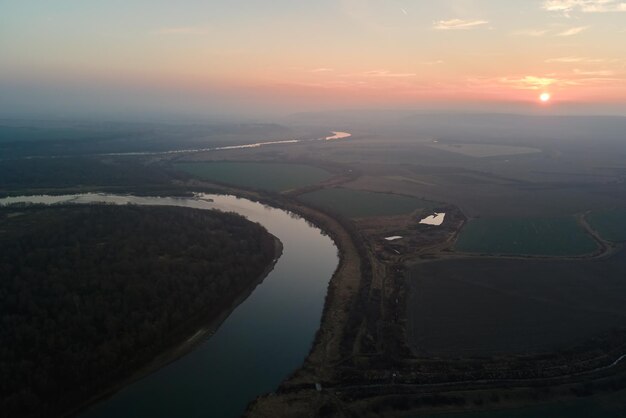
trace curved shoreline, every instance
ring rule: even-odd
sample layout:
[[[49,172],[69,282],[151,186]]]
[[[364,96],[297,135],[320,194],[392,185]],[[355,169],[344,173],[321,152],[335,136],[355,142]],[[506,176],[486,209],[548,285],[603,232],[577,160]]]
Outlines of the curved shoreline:
[[[335,306],[333,302],[343,299],[336,294],[342,294],[350,299],[347,304],[351,305],[352,297],[359,286],[359,267],[360,259],[349,234],[336,219],[329,215],[284,196],[267,194],[212,185],[209,189],[216,194],[230,195],[268,205],[296,215],[321,230],[322,234],[330,237],[337,250],[339,260],[337,266],[329,279],[321,313],[320,324],[316,330],[310,347],[301,364],[292,370],[283,381],[277,384],[280,386],[305,369],[305,365],[310,365],[306,369],[310,372],[324,366],[333,363],[332,358],[336,359],[347,313],[350,309],[346,304]],[[127,386],[155,372],[189,353],[201,343],[221,324],[240,303],[247,298],[273,268],[279,258],[275,258],[274,262],[260,279],[251,286],[248,292],[209,324],[186,334],[185,339],[159,356],[124,380],[87,400],[80,405],[62,415],[66,417],[75,416],[87,410],[92,406],[111,397]],[[190,191],[201,192],[197,187],[189,187]],[[315,365],[311,367],[311,360],[316,357]],[[266,393],[258,393],[257,396],[264,396]],[[346,283],[346,278],[354,280]]]
[[[164,367],[178,360],[194,350],[203,342],[212,335],[234,310],[250,296],[257,286],[261,284],[272,271],[283,253],[283,244],[276,236],[272,235],[274,242],[274,256],[272,261],[258,278],[253,281],[233,300],[228,308],[222,310],[218,315],[185,339],[154,357],[150,362],[134,372],[128,377],[95,395],[69,411],[62,413],[61,417],[75,417],[102,401],[107,399],[131,384],[144,378]]]
[[[321,222],[315,224],[330,233],[340,252],[340,264],[330,282],[322,320],[319,331],[310,353],[300,369],[284,380],[275,394],[263,395],[251,402],[244,416],[249,417],[299,416],[305,411],[314,410],[315,406],[328,405],[324,402],[343,404],[339,399],[331,400],[344,391],[350,392],[351,386],[332,385],[323,387],[323,392],[331,396],[322,396],[312,382],[322,382],[327,375],[324,371],[330,369],[341,360],[327,364],[321,363],[329,339],[327,333],[334,328],[330,323],[337,318],[332,318],[341,307],[335,300],[341,297],[337,287],[345,278],[341,277],[341,269],[355,261],[344,259],[346,248],[354,247],[350,234],[340,219],[319,209],[300,202],[287,199],[286,207],[309,219],[313,218]],[[455,381],[436,384],[405,384],[357,385],[353,387],[359,394],[359,389],[410,388],[422,390],[434,389],[454,392],[473,391],[472,383],[490,383],[490,386],[476,388],[498,391],[502,389],[502,384],[511,384],[517,388],[524,389],[527,384],[535,382],[558,382],[558,387],[574,386],[580,383],[578,379],[573,382],[562,381],[570,377],[589,378],[594,381],[621,375],[622,366],[626,356],[622,351],[617,358],[613,357],[609,364],[578,372],[549,378],[529,379],[506,379]],[[455,258],[516,258],[528,260],[537,259],[548,261],[553,261],[561,259],[574,261],[607,258],[614,254],[621,246],[604,240],[585,227],[585,231],[599,244],[595,253],[574,257],[556,257],[494,256],[456,254],[434,260],[419,260],[423,262],[443,261]],[[391,393],[372,393],[371,400],[382,399]],[[395,411],[391,416],[404,416],[408,411]],[[579,222],[585,223],[585,214],[579,214]],[[570,398],[556,396],[551,402]],[[362,276],[360,285],[366,285],[367,278]],[[352,296],[358,296],[359,288],[353,289]],[[347,236],[347,240],[340,239],[335,234]],[[529,400],[523,405],[535,405],[536,403]],[[330,225],[323,221],[326,217],[331,219]],[[414,413],[424,412],[415,408]],[[283,201],[288,196],[280,196]],[[480,412],[481,408],[471,409]],[[270,199],[273,205],[275,200]],[[260,201],[265,200],[259,196]]]
[[[263,234],[271,240],[272,245],[271,256],[267,257],[265,265],[259,266],[262,270],[257,269],[257,274],[244,278],[243,286],[236,293],[225,298],[212,306],[207,306],[205,310],[189,317],[168,334],[173,341],[164,346],[151,356],[137,357],[134,365],[130,363],[125,373],[107,384],[95,389],[87,399],[77,399],[73,402],[62,406],[51,405],[48,412],[54,416],[75,416],[102,400],[108,398],[127,386],[151,374],[165,366],[179,359],[193,350],[209,336],[213,334],[238,306],[246,300],[274,269],[283,253],[283,245],[279,238],[268,232],[267,227],[262,226]],[[0,203],[0,208],[10,209],[13,205]],[[203,210],[197,209],[178,208],[182,210]],[[255,222],[245,219],[251,226]],[[73,204],[67,203],[61,207]],[[99,202],[92,202],[97,206]],[[24,201],[29,197],[24,196]],[[88,203],[80,205],[92,205]],[[243,215],[237,215],[243,219]]]
[[[355,241],[354,233],[337,218],[319,208],[313,207],[283,194],[241,189],[225,185],[195,180],[191,180],[188,185],[188,189],[208,188],[216,193],[232,195],[272,206],[295,214],[314,225],[331,238],[338,250],[339,262],[329,281],[320,324],[310,350],[302,365],[282,382],[281,386],[293,379],[297,375],[315,369],[317,377],[323,373],[323,369],[329,369],[332,373],[332,362],[340,361],[340,339],[345,328],[345,321],[362,285],[362,266],[363,260],[358,247]]]
[[[265,413],[279,411],[287,413],[292,412],[291,408],[300,406],[319,398],[311,382],[332,374],[334,365],[339,359],[335,356],[341,353],[340,341],[349,313],[349,304],[354,300],[343,301],[344,297],[353,298],[357,297],[363,280],[360,269],[360,256],[349,230],[334,216],[283,195],[243,190],[225,186],[210,185],[211,191],[220,190],[216,193],[233,195],[265,204],[294,213],[316,226],[331,237],[338,250],[339,256],[339,263],[329,282],[320,325],[308,355],[301,366],[295,370],[281,383],[278,390],[283,395],[273,396],[261,394],[249,404],[244,416],[272,416]],[[187,350],[179,354],[172,362],[186,354],[198,345],[207,334],[207,330],[201,329],[173,350],[188,343]],[[191,190],[210,186],[198,181]],[[416,387],[415,385],[381,385],[379,388],[400,386],[405,387]],[[608,368],[622,365],[623,356]],[[113,394],[109,392],[95,400],[91,400],[90,404]],[[350,274],[357,271],[358,276],[355,281]],[[147,373],[148,374],[169,363],[164,363]],[[471,390],[471,387],[462,387],[455,390]],[[591,374],[605,369],[592,370]],[[291,401],[295,401],[299,405],[291,405]],[[363,385],[363,388],[376,386]],[[460,382],[449,382],[453,385]],[[426,385],[420,389],[430,387]],[[375,394],[372,399],[378,398]],[[298,416],[293,414],[287,416]]]

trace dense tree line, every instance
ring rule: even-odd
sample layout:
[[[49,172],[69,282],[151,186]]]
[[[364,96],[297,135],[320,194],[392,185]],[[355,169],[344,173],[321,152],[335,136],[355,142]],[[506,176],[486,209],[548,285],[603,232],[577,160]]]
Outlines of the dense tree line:
[[[2,160],[19,159],[27,157],[73,156],[86,156],[98,154],[147,152],[160,152],[181,149],[191,149],[244,144],[257,142],[259,137],[276,138],[292,136],[293,132],[288,128],[273,124],[232,124],[228,123],[212,124],[172,124],[150,123],[90,122],[14,121],[0,120],[0,155]]]
[[[272,261],[275,251],[274,239],[259,225],[233,214],[183,208],[93,205],[84,206],[0,208],[0,397],[0,410],[3,416],[52,416],[74,406],[127,377],[160,353],[187,337],[199,326],[206,323],[232,304],[240,294],[258,278]]]
[[[24,159],[0,161],[0,194],[12,191],[29,189],[92,186],[106,186],[111,187],[132,186],[169,185],[173,177],[171,173],[158,166],[145,164],[140,161],[131,158],[108,160],[92,157],[83,158],[31,159]]]

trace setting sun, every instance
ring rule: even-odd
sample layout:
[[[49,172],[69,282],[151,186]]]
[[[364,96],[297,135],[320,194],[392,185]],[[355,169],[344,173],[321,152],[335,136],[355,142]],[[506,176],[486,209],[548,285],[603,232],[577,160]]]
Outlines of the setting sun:
[[[542,93],[539,97],[540,101],[544,103],[545,103],[549,102],[551,98],[551,94],[549,93]]]

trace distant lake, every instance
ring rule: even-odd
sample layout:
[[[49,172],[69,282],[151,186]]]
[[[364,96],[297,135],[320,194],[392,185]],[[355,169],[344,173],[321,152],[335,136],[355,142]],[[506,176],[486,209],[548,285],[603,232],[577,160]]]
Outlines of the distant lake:
[[[303,219],[288,212],[232,196],[202,194],[195,198],[145,197],[90,194],[81,195],[16,197],[0,199],[0,205],[15,202],[27,202],[51,204],[68,202],[81,203],[105,202],[118,204],[165,205],[236,212],[261,225],[283,242],[283,253],[273,270],[243,303],[239,305],[214,334],[189,354],[123,389],[110,398],[95,405],[81,414],[83,418],[138,417],[217,417],[224,418],[240,416],[250,401],[263,394],[273,391],[283,379],[300,366],[308,353],[319,325],[328,283],[338,264],[337,248],[329,237]]]

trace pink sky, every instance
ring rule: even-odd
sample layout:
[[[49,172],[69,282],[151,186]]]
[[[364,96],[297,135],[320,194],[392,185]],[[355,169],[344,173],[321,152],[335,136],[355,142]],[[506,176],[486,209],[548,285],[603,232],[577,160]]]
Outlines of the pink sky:
[[[414,106],[455,106],[465,103],[526,103],[537,107],[540,93],[550,92],[552,106],[569,103],[614,105],[622,108],[626,103],[626,0],[442,0],[435,2],[411,0],[322,0],[318,2],[218,0],[210,3],[197,0],[175,2],[138,0],[130,3],[81,1],[31,3],[8,0],[0,21],[0,86],[13,93],[15,105],[28,106],[26,96],[37,102],[37,90],[42,91],[39,106],[54,99],[51,92],[69,91],[66,106],[92,102],[102,106],[128,102],[140,107],[142,94],[148,107],[158,97],[163,109],[199,106],[200,113],[204,102],[218,108],[220,101],[233,108],[270,105],[283,110],[314,107]],[[6,97],[0,109],[10,106]]]

